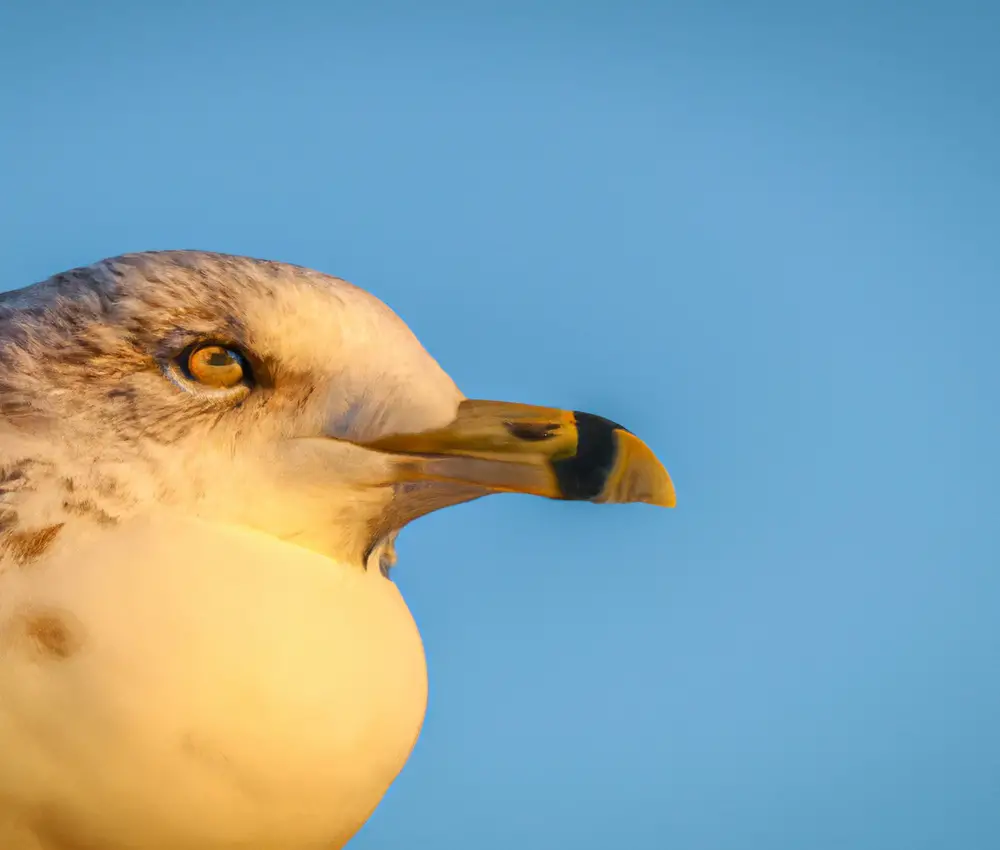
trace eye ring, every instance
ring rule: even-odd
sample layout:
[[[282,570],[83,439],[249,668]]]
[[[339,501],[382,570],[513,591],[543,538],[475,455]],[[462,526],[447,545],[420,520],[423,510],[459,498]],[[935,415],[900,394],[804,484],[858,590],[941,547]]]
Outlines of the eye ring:
[[[218,343],[200,343],[191,347],[182,355],[180,364],[184,375],[188,380],[213,390],[232,390],[241,385],[247,386],[253,378],[246,358],[238,349]]]

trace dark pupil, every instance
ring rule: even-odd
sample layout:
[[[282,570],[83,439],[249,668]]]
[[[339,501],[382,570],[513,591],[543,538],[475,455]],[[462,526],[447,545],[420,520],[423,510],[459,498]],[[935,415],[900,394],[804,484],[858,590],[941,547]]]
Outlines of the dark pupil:
[[[215,367],[224,367],[230,365],[232,362],[232,357],[228,352],[220,351],[210,353],[208,360],[208,365]]]

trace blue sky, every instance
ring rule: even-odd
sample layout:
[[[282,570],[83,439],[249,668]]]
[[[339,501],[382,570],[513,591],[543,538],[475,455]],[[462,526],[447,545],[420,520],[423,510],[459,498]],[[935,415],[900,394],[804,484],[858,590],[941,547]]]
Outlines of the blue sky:
[[[662,456],[678,485],[676,512],[498,497],[435,514],[403,532],[396,575],[426,639],[432,688],[426,729],[409,765],[352,848],[517,848],[971,850],[1000,847],[1000,547],[997,536],[1000,213],[1000,6],[983,2],[699,3],[172,3],[9,3],[0,14],[0,227],[5,289],[119,252],[156,248],[201,248],[297,262],[351,279],[393,305],[469,395],[593,410],[627,424]]]

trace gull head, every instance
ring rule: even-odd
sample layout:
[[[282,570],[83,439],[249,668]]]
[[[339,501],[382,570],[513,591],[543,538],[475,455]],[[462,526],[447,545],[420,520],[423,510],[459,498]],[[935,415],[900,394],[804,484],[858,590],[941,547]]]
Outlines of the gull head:
[[[671,478],[649,448],[623,426],[593,414],[507,402],[467,399],[399,318],[382,301],[342,280],[293,265],[197,251],[166,251],[118,256],[0,296],[0,424],[4,449],[0,458],[0,529],[53,527],[72,521],[108,524],[152,508],[183,512],[207,521],[245,526],[350,564],[387,566],[393,558],[392,542],[400,527],[428,512],[492,493],[517,492],[558,499],[674,505]]]

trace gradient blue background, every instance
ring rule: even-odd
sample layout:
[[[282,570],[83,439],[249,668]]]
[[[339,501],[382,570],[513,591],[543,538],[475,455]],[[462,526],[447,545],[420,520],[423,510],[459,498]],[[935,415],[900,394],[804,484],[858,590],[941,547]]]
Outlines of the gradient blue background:
[[[436,514],[403,533],[397,578],[424,633],[432,680],[429,720],[409,766],[352,848],[588,848],[974,850],[1000,848],[1000,618],[998,330],[1000,319],[1000,6],[983,2],[679,3],[147,3],[10,2],[0,12],[0,234],[5,288],[130,249],[194,247],[293,261],[349,278],[394,306],[469,395],[589,409],[619,419],[648,440],[674,474],[680,501],[676,512],[499,497]]]

